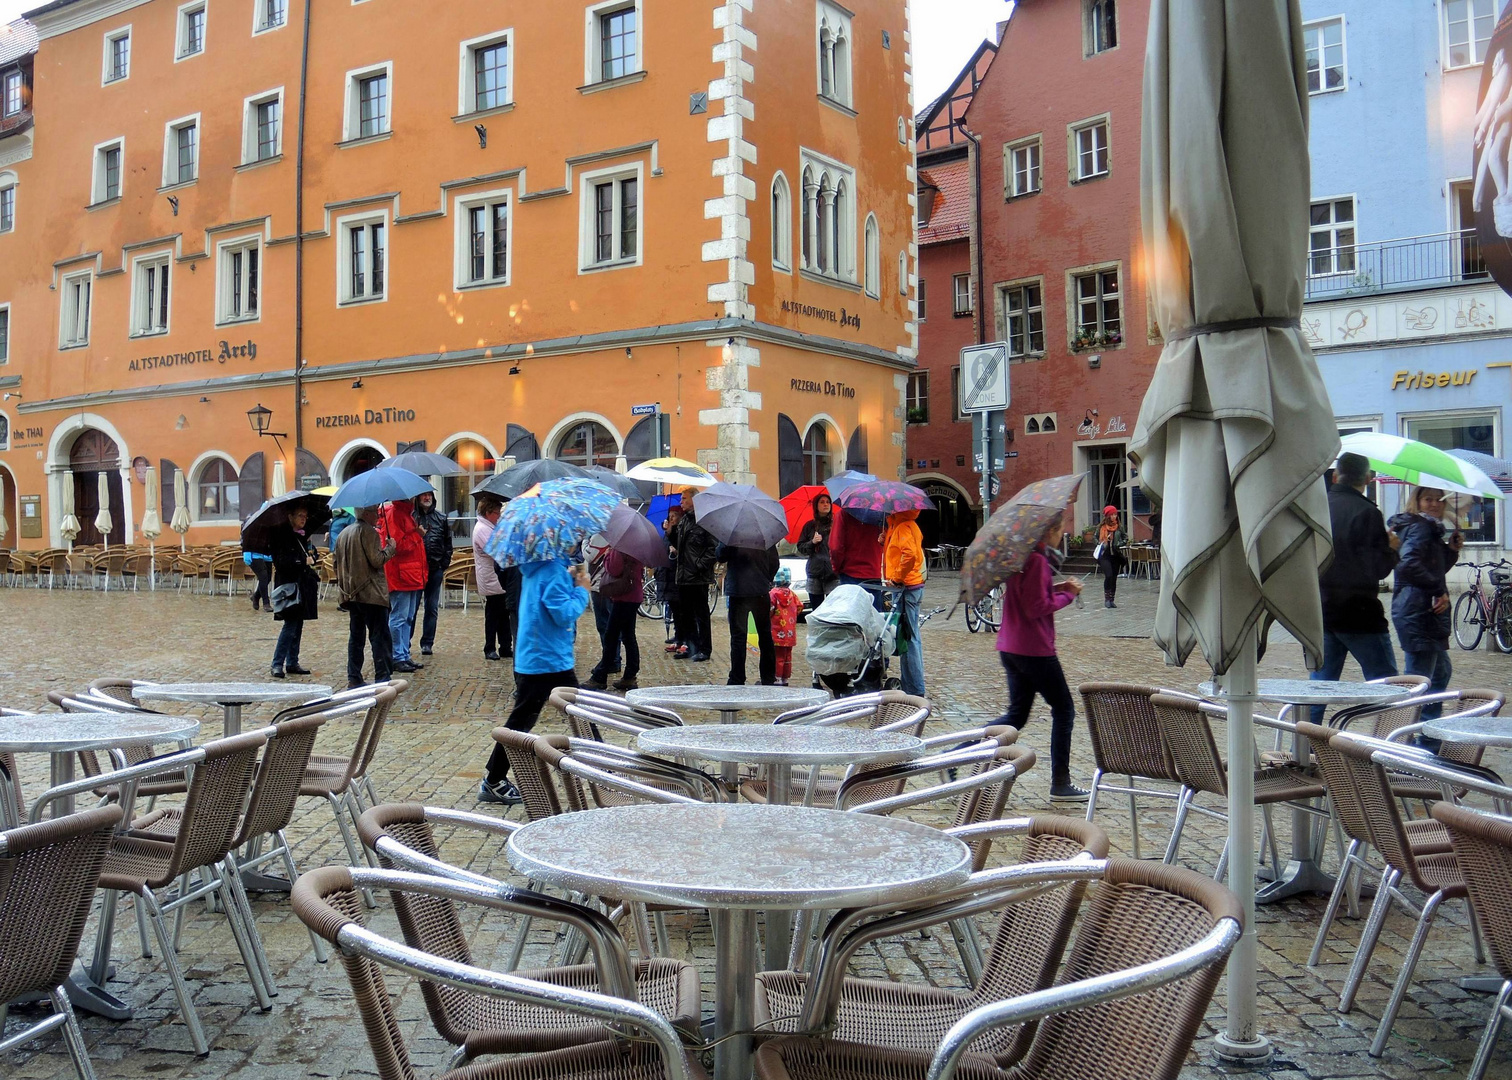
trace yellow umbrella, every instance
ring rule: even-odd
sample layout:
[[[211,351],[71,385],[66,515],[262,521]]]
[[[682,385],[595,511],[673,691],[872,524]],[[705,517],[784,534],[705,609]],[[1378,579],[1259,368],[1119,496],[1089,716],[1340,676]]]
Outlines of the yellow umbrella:
[[[111,513],[107,472],[102,471],[97,474],[98,488],[98,500],[99,508],[94,522],[96,529],[100,532],[104,542],[104,546],[108,549],[109,535],[113,528],[113,518]]]
[[[59,529],[60,534],[71,548],[73,542],[81,530],[81,526],[75,514],[74,475],[71,470],[66,472],[63,477],[62,494],[60,510],[61,514]]]
[[[187,487],[182,470],[175,469],[174,482],[175,509],[168,527],[181,535],[181,551],[185,546],[184,536],[190,527],[190,520],[187,501]]]
[[[275,498],[286,493],[288,491],[285,472],[285,463],[281,461],[276,461],[273,466],[271,497]]]
[[[163,533],[163,525],[160,513],[161,496],[160,491],[160,483],[156,467],[149,466],[146,470],[145,481],[145,497],[146,507],[139,531],[149,540],[150,556],[150,587],[155,591],[155,539]]]

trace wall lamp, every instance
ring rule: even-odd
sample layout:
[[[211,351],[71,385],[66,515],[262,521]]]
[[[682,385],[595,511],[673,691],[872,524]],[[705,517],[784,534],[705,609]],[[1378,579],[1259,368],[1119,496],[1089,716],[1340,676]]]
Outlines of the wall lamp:
[[[273,412],[259,403],[246,413],[252,428],[259,437],[266,436],[275,438],[275,442],[281,454],[283,452],[280,437],[287,437],[287,433],[269,431]]]
[[[179,200],[176,196],[171,195],[167,196],[167,200],[171,207],[173,216],[177,217],[179,213]]]
[[[202,396],[199,400],[200,403],[209,403],[210,399],[206,396]]]
[[[478,138],[480,149],[486,149],[487,143],[487,130],[484,124],[478,123],[473,126]]]
[[[23,395],[18,392],[6,392],[0,400],[9,401],[13,399],[20,399]]]
[[[352,382],[351,387],[354,389],[359,389],[363,388],[363,381],[360,377]]]
[[[632,359],[633,357],[632,348],[628,346],[625,349],[625,353],[626,359]]]
[[[508,374],[512,376],[517,376],[521,374],[521,369],[517,364],[511,366],[509,369]]]

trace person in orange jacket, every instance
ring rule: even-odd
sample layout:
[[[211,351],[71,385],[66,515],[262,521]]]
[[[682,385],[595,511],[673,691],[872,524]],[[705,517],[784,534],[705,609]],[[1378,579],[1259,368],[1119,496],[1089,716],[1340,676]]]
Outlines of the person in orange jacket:
[[[924,676],[920,630],[920,611],[925,579],[925,564],[921,531],[916,522],[920,511],[908,510],[889,515],[884,545],[883,576],[891,584],[902,589],[899,601],[901,605],[900,633],[907,638],[906,649],[900,658],[902,690],[909,695],[924,696]]]
[[[424,666],[411,659],[411,644],[419,602],[427,580],[428,569],[423,536],[413,518],[412,500],[397,500],[385,505],[380,515],[379,530],[382,540],[394,542],[395,551],[384,567],[389,589],[390,608],[389,623],[393,654],[392,671],[408,673],[420,670]]]

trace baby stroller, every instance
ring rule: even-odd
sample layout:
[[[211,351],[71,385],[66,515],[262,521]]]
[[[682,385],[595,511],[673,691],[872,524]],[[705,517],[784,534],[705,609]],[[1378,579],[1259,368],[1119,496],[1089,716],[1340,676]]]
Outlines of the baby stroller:
[[[855,585],[841,585],[834,589],[817,609],[808,615],[806,657],[818,680],[837,697],[897,688],[902,684],[898,679],[887,677],[888,658],[893,654],[901,611],[893,601],[893,592],[880,584],[871,588]],[[877,598],[881,599],[886,610],[878,610]]]

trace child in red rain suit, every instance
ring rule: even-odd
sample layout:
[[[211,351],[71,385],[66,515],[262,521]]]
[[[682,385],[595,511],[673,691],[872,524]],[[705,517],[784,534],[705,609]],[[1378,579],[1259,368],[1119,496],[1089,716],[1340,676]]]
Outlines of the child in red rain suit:
[[[796,629],[802,605],[796,594],[791,588],[791,572],[786,568],[780,568],[774,578],[774,586],[769,595],[771,610],[771,629],[776,658],[776,681],[778,685],[788,686],[792,668],[792,652],[796,642]]]

